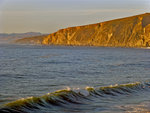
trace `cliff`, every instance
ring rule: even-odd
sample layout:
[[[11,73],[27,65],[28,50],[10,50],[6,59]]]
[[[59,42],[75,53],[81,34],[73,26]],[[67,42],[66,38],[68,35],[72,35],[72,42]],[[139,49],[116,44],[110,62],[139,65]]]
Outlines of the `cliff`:
[[[96,46],[123,47],[146,47],[150,46],[150,13],[147,13],[135,16],[118,19],[113,20],[99,23],[95,24],[87,25],[83,26],[71,27],[64,29],[62,29],[54,33],[47,35],[39,37],[35,37],[22,39],[15,41],[18,43],[34,44],[53,45],[66,45],[85,46]]]

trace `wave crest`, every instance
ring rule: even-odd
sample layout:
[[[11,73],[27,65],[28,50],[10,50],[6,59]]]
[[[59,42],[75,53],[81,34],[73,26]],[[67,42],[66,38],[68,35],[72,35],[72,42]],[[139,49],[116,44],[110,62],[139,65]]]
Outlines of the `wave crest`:
[[[23,98],[18,100],[4,105],[4,106],[1,110],[0,108],[0,112],[3,111],[3,113],[7,113],[12,112],[20,113],[21,112],[26,113],[26,111],[39,110],[42,108],[48,108],[52,109],[57,106],[58,107],[66,107],[70,105],[70,104],[81,105],[85,104],[84,101],[90,101],[90,97],[94,97],[93,96],[98,98],[100,97],[105,98],[105,96],[113,96],[124,95],[132,93],[137,92],[140,90],[144,90],[149,89],[150,84],[149,83],[145,83],[135,82],[136,83],[124,84],[119,85],[117,84],[104,87],[96,88],[91,87],[87,87],[84,89],[83,90],[79,89],[74,89],[66,88],[68,89],[59,90],[55,92],[49,93],[40,97],[33,97]]]

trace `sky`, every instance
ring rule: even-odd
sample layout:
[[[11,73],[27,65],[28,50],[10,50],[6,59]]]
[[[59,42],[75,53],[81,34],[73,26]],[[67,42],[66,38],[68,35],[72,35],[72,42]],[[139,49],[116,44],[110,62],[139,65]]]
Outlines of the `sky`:
[[[60,29],[66,28],[68,27],[84,25],[97,23],[105,21],[124,17],[150,12],[150,0],[0,0],[0,33],[18,33],[31,32],[52,33]]]

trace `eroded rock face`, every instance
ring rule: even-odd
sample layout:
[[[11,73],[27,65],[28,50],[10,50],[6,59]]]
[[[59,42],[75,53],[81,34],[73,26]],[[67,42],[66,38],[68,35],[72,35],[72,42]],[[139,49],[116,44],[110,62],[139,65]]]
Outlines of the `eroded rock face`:
[[[82,26],[66,28],[67,29],[62,29],[56,32],[43,37],[37,39],[36,37],[28,39],[24,39],[16,41],[18,42],[33,43],[39,44],[50,45],[72,45],[79,46],[77,45],[84,46],[96,46],[123,47],[146,47],[150,46],[150,13],[147,13],[143,14],[130,17],[119,19],[108,21],[100,23]]]

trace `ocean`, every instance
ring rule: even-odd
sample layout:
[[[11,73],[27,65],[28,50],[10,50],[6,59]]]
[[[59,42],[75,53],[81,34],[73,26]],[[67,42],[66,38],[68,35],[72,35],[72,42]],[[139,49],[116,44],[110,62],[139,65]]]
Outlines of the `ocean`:
[[[11,45],[1,44],[0,47],[0,113],[128,113],[132,112],[137,113],[141,113],[150,112],[150,49],[142,48],[120,48],[98,47],[85,47],[63,46],[46,46],[24,45]]]

